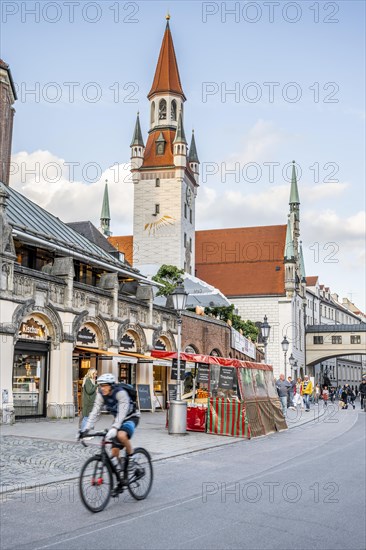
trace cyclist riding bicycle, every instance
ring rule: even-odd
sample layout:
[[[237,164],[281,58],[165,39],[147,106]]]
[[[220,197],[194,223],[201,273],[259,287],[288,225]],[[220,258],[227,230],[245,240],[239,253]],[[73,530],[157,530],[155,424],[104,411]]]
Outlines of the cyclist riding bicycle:
[[[129,457],[133,452],[130,441],[139,422],[140,412],[137,408],[135,403],[130,396],[127,390],[121,385],[117,384],[114,375],[110,373],[106,373],[97,378],[98,389],[93,408],[90,414],[83,430],[79,432],[84,438],[89,430],[93,428],[96,420],[103,407],[114,416],[114,421],[106,436],[106,440],[112,441],[112,460],[118,460],[120,449],[119,444],[126,448],[126,458],[125,471],[127,470]]]

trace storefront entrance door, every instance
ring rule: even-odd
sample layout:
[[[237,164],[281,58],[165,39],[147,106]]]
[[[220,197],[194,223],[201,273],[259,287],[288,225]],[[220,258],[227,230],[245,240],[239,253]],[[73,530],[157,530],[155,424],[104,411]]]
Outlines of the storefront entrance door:
[[[44,344],[17,344],[14,354],[13,377],[13,396],[15,415],[17,417],[23,417],[46,416],[46,397],[48,374],[48,346]]]

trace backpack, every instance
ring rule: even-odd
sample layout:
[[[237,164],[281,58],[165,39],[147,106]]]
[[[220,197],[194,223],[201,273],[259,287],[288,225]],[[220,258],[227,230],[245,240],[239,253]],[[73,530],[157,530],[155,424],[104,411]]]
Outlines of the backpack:
[[[137,399],[137,392],[133,386],[129,384],[123,383],[119,383],[114,385],[113,389],[112,394],[105,396],[102,395],[105,406],[108,412],[116,416],[118,408],[116,399],[116,395],[121,389],[125,390],[128,394],[130,399],[130,409],[128,412],[127,416],[130,416],[138,410]]]

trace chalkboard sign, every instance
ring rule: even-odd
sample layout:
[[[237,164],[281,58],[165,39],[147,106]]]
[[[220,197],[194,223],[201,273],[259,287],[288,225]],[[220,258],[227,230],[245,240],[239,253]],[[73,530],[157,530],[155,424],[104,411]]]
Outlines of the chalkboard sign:
[[[168,384],[168,401],[170,402],[176,400],[177,390],[176,384]]]
[[[146,384],[138,384],[137,386],[137,390],[139,406],[140,410],[153,410],[150,389],[150,385]]]
[[[198,376],[197,380],[199,384],[200,383],[208,384],[209,380],[209,364],[202,363],[198,363]]]
[[[173,380],[177,380],[177,374],[178,370],[177,363],[177,359],[173,359],[172,363],[171,378]],[[180,380],[184,380],[184,376],[186,364],[186,361],[182,360],[180,362]]]
[[[233,388],[233,386],[234,368],[226,367],[221,367],[220,370],[219,381],[219,385],[218,383],[219,388],[229,390]]]

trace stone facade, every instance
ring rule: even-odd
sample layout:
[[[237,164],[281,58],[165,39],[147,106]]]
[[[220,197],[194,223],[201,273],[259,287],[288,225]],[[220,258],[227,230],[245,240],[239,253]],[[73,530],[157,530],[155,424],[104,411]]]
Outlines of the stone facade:
[[[17,98],[9,67],[9,66],[0,59],[0,160],[0,181],[9,186],[9,177],[11,154],[13,123],[13,119],[15,112],[14,108],[12,106]]]

